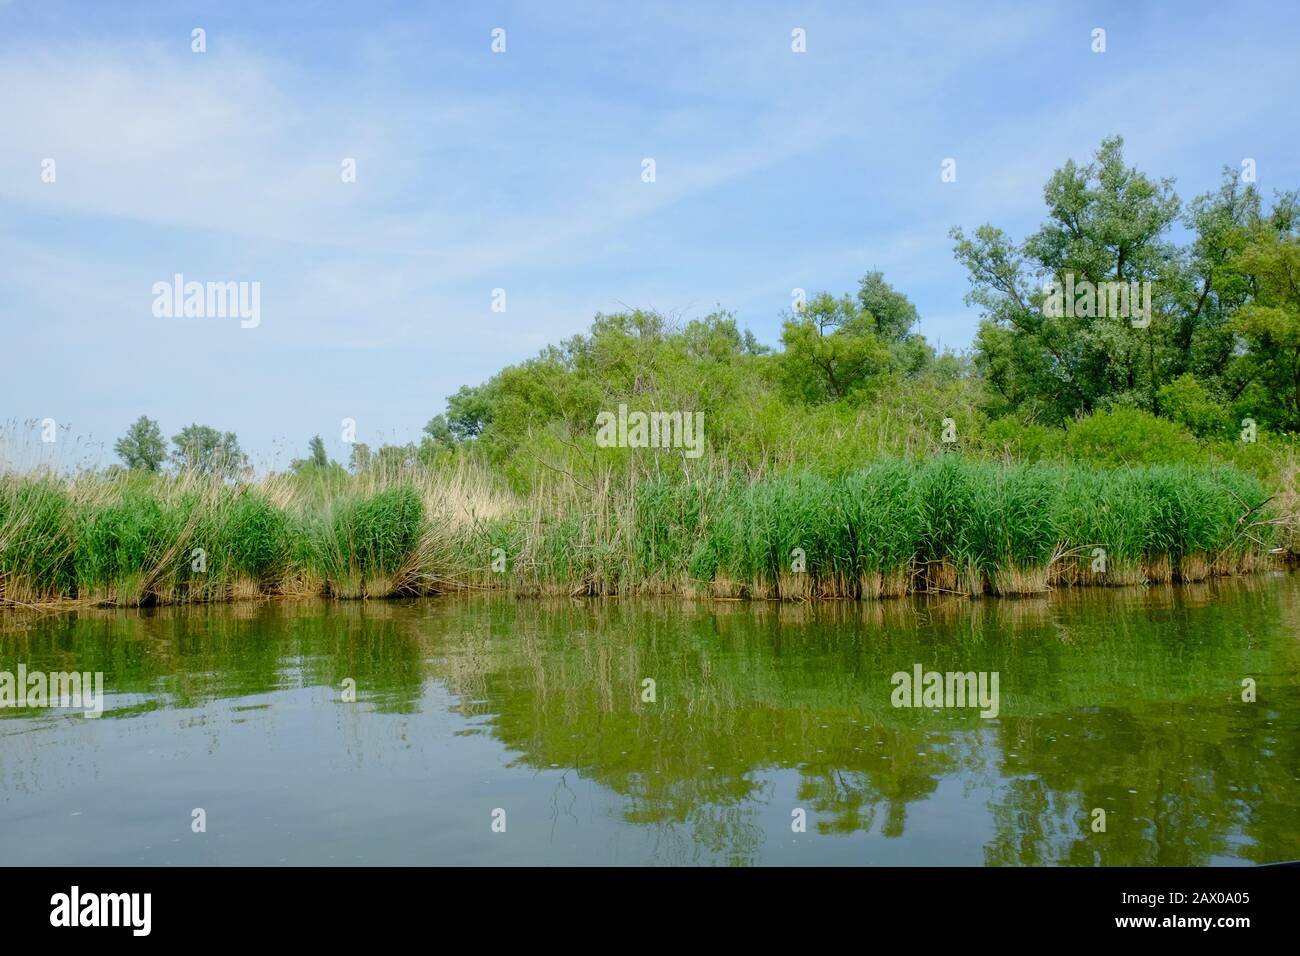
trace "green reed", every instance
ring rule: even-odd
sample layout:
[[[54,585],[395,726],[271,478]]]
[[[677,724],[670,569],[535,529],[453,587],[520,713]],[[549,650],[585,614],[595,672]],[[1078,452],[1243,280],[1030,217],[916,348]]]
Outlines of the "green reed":
[[[56,479],[48,476],[0,476],[0,602],[35,604],[72,600],[127,605],[215,600],[280,593],[362,598],[480,588],[571,594],[675,593],[758,598],[873,598],[922,590],[978,595],[1033,593],[1064,585],[1185,581],[1264,567],[1277,532],[1267,493],[1258,480],[1233,469],[1169,464],[1108,469],[1082,464],[1005,464],[946,454],[920,460],[881,459],[832,476],[805,469],[750,476],[722,471],[655,472],[579,489],[565,486],[522,500],[501,496],[480,480],[409,476],[339,480],[337,487],[300,489],[281,478],[244,486],[185,476]]]

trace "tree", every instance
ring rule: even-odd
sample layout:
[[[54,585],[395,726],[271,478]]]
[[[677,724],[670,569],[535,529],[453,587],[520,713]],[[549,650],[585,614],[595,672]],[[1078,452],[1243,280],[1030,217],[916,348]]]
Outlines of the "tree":
[[[467,439],[476,437],[492,422],[493,396],[489,384],[480,386],[463,386],[447,400],[448,409],[446,418],[451,432],[458,439]]]
[[[366,470],[370,467],[372,460],[371,450],[367,444],[359,442],[352,444],[348,468],[354,474],[359,474]]]
[[[380,447],[371,460],[371,468],[378,468],[381,473],[390,476],[399,475],[415,467],[418,463],[418,447],[413,442],[402,445],[385,444]]]
[[[758,342],[749,330],[740,330],[733,316],[727,311],[718,311],[702,319],[690,321],[681,332],[681,342],[688,357],[695,361],[716,364],[726,363],[741,355],[763,355],[769,353],[771,349]]]
[[[114,449],[127,468],[136,471],[157,472],[166,457],[167,453],[165,441],[157,422],[142,415],[115,444]]]
[[[1225,166],[1220,190],[1193,200],[1186,224],[1198,234],[1191,251],[1189,269],[1192,274],[1181,335],[1189,349],[1188,371],[1196,375],[1208,401],[1256,418],[1278,427],[1290,427],[1285,409],[1292,389],[1278,393],[1277,364],[1286,352],[1274,353],[1274,346],[1286,337],[1267,334],[1258,307],[1265,308],[1285,300],[1285,252],[1300,223],[1300,195],[1294,192],[1277,193],[1267,213],[1254,185],[1242,185],[1235,169]]]
[[[1258,419],[1288,430],[1300,430],[1300,237],[1280,236],[1262,231],[1237,259],[1237,266],[1249,277],[1255,293],[1253,300],[1239,309],[1232,323],[1233,330],[1247,343],[1247,354],[1240,359],[1250,384],[1244,395],[1246,408]]]
[[[330,468],[332,464],[326,451],[323,440],[320,435],[315,435],[309,440],[307,457],[302,459],[294,459],[290,464],[290,469],[296,474],[301,474],[307,472],[324,470]]]
[[[1093,163],[1078,167],[1072,160],[1052,175],[1044,190],[1049,219],[1018,246],[993,225],[980,226],[969,239],[959,227],[952,230],[956,258],[969,270],[972,287],[966,301],[984,307],[984,316],[976,341],[978,366],[1005,406],[1061,423],[1079,413],[1120,404],[1159,412],[1158,387],[1183,371],[1187,362],[1186,345],[1180,350],[1175,312],[1188,274],[1178,249],[1163,237],[1181,211],[1170,180],[1154,181],[1124,163],[1120,137],[1104,140]],[[1151,314],[1145,326],[1134,324],[1130,316],[1099,315],[1084,302],[1061,315],[1043,307],[1048,298],[1043,284],[1053,279],[1060,289],[1105,283],[1151,283]]]
[[[1287,351],[1286,311],[1269,313],[1259,298],[1284,299],[1284,247],[1300,220],[1300,197],[1293,193],[1278,194],[1267,214],[1255,185],[1242,182],[1237,170],[1225,166],[1220,188],[1193,199],[1182,212],[1182,222],[1195,238],[1181,249],[1164,237],[1179,217],[1180,204],[1169,180],[1155,181],[1124,165],[1121,139],[1105,139],[1093,163],[1079,168],[1071,161],[1051,177],[1044,191],[1049,219],[1019,245],[991,225],[980,226],[971,237],[954,228],[955,256],[969,269],[972,289],[966,300],[985,308],[976,340],[976,364],[992,391],[992,413],[1012,412],[1058,424],[1083,414],[1115,407],[1139,408],[1181,422],[1203,436],[1218,432],[1237,411],[1277,425],[1296,419],[1285,409],[1295,400],[1283,392]],[[1063,285],[1067,277],[1075,284],[1151,282],[1149,323],[1142,326],[1088,307],[1066,315],[1044,308],[1049,300],[1038,284],[1049,279]]]
[[[425,436],[424,441],[430,442],[439,447],[452,447],[456,442],[456,437],[452,432],[444,415],[439,414],[433,417],[424,427],[423,432]]]
[[[847,296],[837,299],[828,293],[821,293],[805,303],[802,312],[787,319],[783,326],[781,339],[784,350],[779,357],[780,378],[787,393],[811,404],[844,399],[862,392],[892,367],[890,349],[877,333],[874,317]]]
[[[1252,231],[1262,222],[1261,197],[1253,184],[1243,185],[1236,169],[1225,167],[1220,189],[1190,201],[1183,223],[1197,235],[1187,255],[1186,275],[1179,291],[1177,345],[1187,355],[1180,372],[1194,374],[1208,398],[1235,398],[1246,384],[1233,370],[1238,341],[1230,325],[1235,312],[1251,298],[1250,280],[1240,272],[1238,257],[1248,244]]]
[[[1227,408],[1215,399],[1200,380],[1191,373],[1185,373],[1161,388],[1159,397],[1163,413],[1173,421],[1181,424],[1198,436],[1207,437],[1224,431],[1229,419]]]
[[[422,437],[418,447],[417,459],[426,466],[433,465],[440,454],[455,448],[457,441],[448,424],[446,416],[440,414],[433,417],[424,427]]]
[[[860,306],[870,317],[870,322],[876,334],[883,340],[890,343],[901,342],[912,336],[911,329],[919,320],[919,314],[915,306],[904,294],[893,289],[879,271],[870,271],[860,281],[857,299]]]
[[[919,314],[914,304],[902,293],[894,289],[879,271],[870,271],[861,279],[857,299],[863,311],[869,316],[876,335],[889,346],[894,365],[899,372],[906,376],[914,376],[928,367],[935,359],[934,350],[921,335],[910,331],[919,320]]]
[[[236,436],[233,432],[222,433],[208,426],[196,424],[187,427],[172,438],[174,448],[172,456],[177,465],[181,469],[228,479],[236,477],[249,470],[248,460],[240,448]]]
[[[329,463],[328,456],[320,434],[313,436],[309,443],[309,454],[311,463],[315,466],[321,468],[326,467]]]
[[[308,442],[308,457],[301,459],[294,459],[289,466],[295,475],[310,475],[319,480],[339,481],[345,476],[345,469],[338,463],[330,460],[321,436],[315,435]]]

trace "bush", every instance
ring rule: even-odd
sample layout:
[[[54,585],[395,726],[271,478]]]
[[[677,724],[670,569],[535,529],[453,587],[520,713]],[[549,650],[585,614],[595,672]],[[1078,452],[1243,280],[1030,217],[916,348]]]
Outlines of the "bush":
[[[1204,459],[1203,451],[1193,436],[1181,425],[1137,409],[1118,408],[1071,422],[1066,429],[1065,450],[1071,459],[1106,465],[1197,463]]]
[[[1228,429],[1229,415],[1227,407],[1216,401],[1195,376],[1188,372],[1161,388],[1158,393],[1160,408],[1172,420],[1180,424],[1199,437],[1205,437],[1222,434]]]
[[[883,460],[846,476],[841,485],[841,500],[858,574],[892,575],[908,570],[921,547],[924,518],[915,466],[897,460]]]
[[[118,496],[89,504],[78,514],[74,563],[77,590],[80,597],[126,604],[139,604],[149,596],[150,588],[163,580],[170,581],[180,573],[182,532],[196,499],[187,495],[173,503],[146,485],[130,483],[114,489]]]
[[[1062,456],[1065,448],[1065,433],[1063,429],[1037,424],[1025,423],[1014,417],[1008,416],[992,420],[985,426],[979,436],[979,444],[982,451],[995,456],[1009,455],[1016,460],[1031,462],[1054,459]]]

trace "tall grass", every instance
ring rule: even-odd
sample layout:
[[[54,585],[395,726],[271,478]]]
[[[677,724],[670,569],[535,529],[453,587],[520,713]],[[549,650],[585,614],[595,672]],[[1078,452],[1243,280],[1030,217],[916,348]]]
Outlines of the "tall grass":
[[[881,461],[846,476],[842,482],[841,506],[844,510],[849,546],[854,557],[853,570],[858,582],[859,593],[865,597],[895,596],[912,589],[912,570],[926,517],[918,490],[915,466],[899,461]]]
[[[748,477],[721,469],[598,476],[594,485],[558,480],[520,499],[471,466],[440,473],[371,474],[322,484],[278,475],[258,484],[230,485],[189,475],[56,478],[46,475],[0,476],[0,602],[14,604],[82,603],[143,605],[301,594],[352,599],[502,587],[522,593],[601,594],[673,593],[735,598],[876,598],[923,590],[971,594],[1026,594],[1061,586],[1197,580],[1264,567],[1279,530],[1259,480],[1227,467],[1160,465],[1108,469],[1084,465],[995,463],[946,454],[915,461],[885,459],[831,475],[801,469]]]
[[[413,558],[424,531],[423,505],[419,494],[411,485],[396,485],[365,494],[345,494],[331,500],[324,513],[306,522],[308,567],[319,574],[330,594],[341,598],[382,597],[404,593],[416,593],[419,571]]]
[[[220,530],[218,556],[227,556],[229,584],[236,596],[249,597],[257,595],[264,589],[273,590],[282,586],[291,566],[293,537],[291,519],[287,512],[262,495],[242,489],[232,497],[226,519]]]
[[[12,604],[29,604],[69,592],[73,587],[71,562],[76,540],[73,525],[73,503],[68,488],[62,483],[46,477],[28,479],[5,478],[0,481],[0,597]]]

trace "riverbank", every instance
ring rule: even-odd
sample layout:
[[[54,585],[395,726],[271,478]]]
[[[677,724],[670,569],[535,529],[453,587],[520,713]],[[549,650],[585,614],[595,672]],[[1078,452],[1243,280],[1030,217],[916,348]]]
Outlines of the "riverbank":
[[[1284,530],[1262,482],[1233,468],[1168,465],[1109,468],[1080,464],[1002,464],[949,454],[918,460],[881,460],[834,477],[805,471],[750,478],[717,470],[606,477],[594,486],[565,480],[518,497],[496,485],[487,473],[468,467],[317,482],[281,475],[253,484],[232,484],[194,476],[7,476],[0,479],[0,604],[38,606],[137,606],[220,601],[268,595],[379,598],[489,589],[525,594],[672,594],[753,599],[880,598],[915,592],[1022,595],[1060,587],[1193,581],[1273,567]]]

